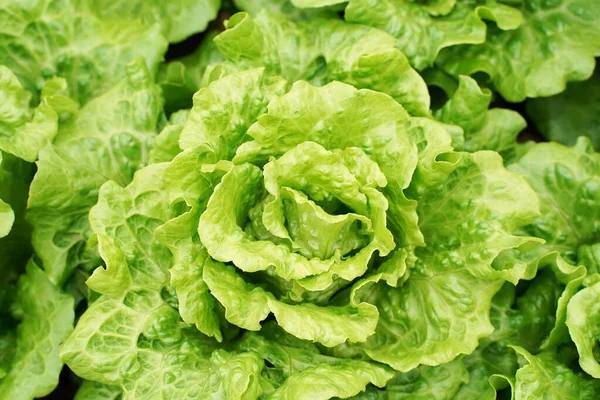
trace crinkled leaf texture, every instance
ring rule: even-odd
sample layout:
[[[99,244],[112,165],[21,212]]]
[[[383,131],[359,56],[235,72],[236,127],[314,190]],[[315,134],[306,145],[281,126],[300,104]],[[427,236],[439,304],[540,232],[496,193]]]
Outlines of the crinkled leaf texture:
[[[556,143],[541,143],[534,146],[514,164],[510,165],[510,169],[522,175],[528,182],[540,198],[541,214],[534,222],[525,228],[527,232],[546,241],[541,252],[557,251],[570,263],[578,265],[578,254],[586,251],[586,247],[600,241],[600,154],[594,152],[587,138],[580,138],[572,148]]]
[[[488,109],[492,99],[492,93],[486,89],[481,89],[475,80],[466,76],[459,76],[458,86],[444,105],[434,113],[435,119],[446,124],[455,125],[463,129],[463,138],[453,139],[453,147],[458,150],[462,149],[472,152],[482,150],[492,150],[501,154],[505,160],[515,157],[517,142],[517,136],[526,126],[526,122],[520,114],[512,110],[497,108]]]
[[[293,13],[274,12],[264,9],[252,15],[241,13],[236,14],[227,21],[227,29],[214,39],[219,50],[227,62],[218,68],[224,71],[230,70],[265,67],[269,73],[279,75],[290,82],[305,80],[318,85],[337,80],[350,84],[358,88],[367,88],[388,94],[398,101],[413,115],[429,115],[429,99],[424,82],[417,72],[412,69],[407,59],[395,46],[395,39],[386,33],[370,27],[345,23],[335,14],[324,11],[298,16]]]
[[[91,287],[102,294],[82,316],[75,330],[62,347],[61,355],[71,369],[84,378],[121,387],[124,399],[195,398],[217,399],[221,398],[254,399],[264,394],[274,398],[288,398],[291,394],[310,398],[349,397],[358,393],[369,383],[382,387],[392,375],[386,368],[365,362],[339,359],[321,355],[313,344],[291,337],[276,327],[259,335],[250,333],[238,344],[226,350],[215,341],[201,334],[194,327],[183,322],[177,310],[178,302],[166,287],[169,283],[168,268],[179,256],[151,238],[155,227],[173,217],[162,182],[166,164],[156,164],[140,170],[125,189],[110,181],[102,187],[98,204],[91,211],[92,225],[107,267],[96,270],[88,282]],[[335,376],[336,381],[343,379],[346,385],[308,388],[315,382],[322,382],[325,376]],[[163,228],[163,238],[177,239],[168,235],[169,231]]]
[[[28,207],[28,219],[34,228],[32,243],[52,282],[63,282],[76,267],[90,262],[94,268],[97,258],[94,251],[88,248],[87,241],[90,235],[88,216],[89,209],[95,204],[100,186],[109,179],[127,185],[134,172],[148,162],[149,153],[162,113],[162,100],[159,87],[153,81],[142,59],[138,59],[126,67],[127,77],[108,92],[88,103],[73,117],[60,126],[58,134],[52,143],[48,143],[40,152],[37,172],[31,185]]]
[[[479,340],[493,331],[489,316],[492,298],[506,280],[515,284],[529,269],[520,264],[497,270],[492,264],[501,252],[534,244],[538,240],[513,233],[537,218],[538,198],[523,178],[503,168],[501,156],[489,150],[475,153],[455,152],[444,125],[426,118],[412,118],[391,95],[338,82],[317,86],[301,80],[290,85],[267,68],[231,70],[194,94],[194,104],[185,122],[171,121],[175,133],[165,133],[165,147],[172,149],[178,129],[181,152],[174,151],[135,173],[133,181],[115,179],[101,185],[97,203],[90,211],[91,243],[96,243],[106,267],[97,268],[86,283],[101,295],[82,316],[60,355],[79,377],[122,388],[124,398],[348,398],[366,389],[369,384],[381,388],[394,377],[390,367],[406,373],[396,374],[392,393],[408,392],[411,382],[439,381],[439,387],[422,387],[419,393],[441,397],[439,387],[456,394],[468,377],[458,355],[472,353]],[[370,386],[366,395],[386,394]]]
[[[514,230],[532,220],[537,214],[537,197],[523,179],[505,170],[500,157],[492,152],[448,154],[434,165],[428,176],[415,176],[409,190],[409,196],[418,200],[419,225],[428,246],[416,250],[416,262],[407,281],[397,288],[379,284],[371,287],[359,284],[357,289],[361,298],[376,305],[380,313],[380,321],[375,335],[369,338],[365,344],[339,348],[334,352],[362,351],[375,360],[387,363],[400,371],[407,371],[421,364],[436,365],[450,361],[459,354],[468,354],[475,350],[479,339],[490,334],[493,329],[489,316],[492,298],[505,280],[516,282],[524,275],[525,269],[519,268],[497,271],[490,266],[500,252],[531,242],[532,238],[511,235]]]
[[[119,387],[103,384],[98,382],[85,380],[81,385],[75,395],[74,400],[120,400],[122,395],[122,391]]]
[[[32,162],[36,160],[40,149],[56,135],[58,128],[59,114],[76,112],[78,107],[76,103],[62,94],[66,89],[66,82],[62,79],[49,80],[44,85],[41,96],[41,102],[34,110],[29,106],[31,94],[23,88],[11,70],[4,66],[0,66],[0,96],[2,103],[0,110],[0,149],[4,151],[15,155],[27,161]]]
[[[554,349],[565,341],[565,319],[566,305],[581,284],[586,270],[582,267],[574,267],[566,263],[555,253],[550,253],[539,261],[539,270],[532,281],[520,283],[525,289],[506,283],[493,299],[490,317],[494,326],[494,333],[481,341],[475,352],[465,357],[463,361],[470,374],[469,381],[461,387],[457,394],[456,399],[469,399],[475,396],[492,400],[496,398],[496,391],[507,387],[519,366],[517,356],[509,346],[518,345],[531,352],[537,353],[542,349]]]
[[[336,83],[317,88],[302,82],[296,83],[287,95],[272,100],[266,113],[262,92],[281,91],[279,81],[264,77],[263,70],[251,70],[226,76],[203,89],[195,96],[195,105],[181,134],[181,144],[186,150],[173,160],[166,175],[189,175],[219,166],[201,165],[211,161],[234,159],[235,166],[227,166],[216,188],[206,172],[203,178],[207,185],[199,185],[197,178],[192,187],[188,187],[189,178],[173,179],[173,184],[191,206],[206,207],[199,224],[199,238],[211,257],[220,262],[210,260],[204,263],[203,278],[212,293],[226,309],[226,319],[242,328],[257,330],[260,322],[272,311],[283,328],[296,335],[331,346],[348,340],[361,341],[373,332],[377,314],[372,306],[355,304],[320,306],[335,292],[366,271],[374,252],[387,255],[394,245],[391,233],[386,229],[388,199],[376,188],[387,185],[399,191],[394,195],[407,202],[400,190],[407,186],[416,158],[416,149],[410,145],[403,121],[409,117],[389,96]],[[268,288],[256,287],[238,274],[242,271],[256,273],[272,282]],[[205,113],[205,104],[214,103],[214,98],[240,118],[223,118],[218,111]],[[360,121],[354,111],[380,103],[380,112]],[[245,82],[246,96],[262,100],[239,102],[239,82]],[[414,235],[403,227],[402,215],[398,215],[396,223],[399,230]],[[353,133],[344,137],[341,130],[345,126],[354,126]],[[349,208],[338,216],[327,212],[341,207]],[[284,138],[274,150],[269,146],[279,135]],[[313,240],[313,230],[324,235],[320,243]],[[211,149],[209,157],[197,158],[202,149]],[[239,225],[237,215],[250,219],[246,225]],[[366,148],[376,157],[373,162],[361,148]],[[230,93],[232,87],[237,89],[230,95],[215,97],[214,93]],[[258,118],[258,122],[247,133],[245,128]],[[263,164],[270,155],[281,158]],[[232,262],[240,272],[221,263]],[[390,118],[398,123],[389,124]]]
[[[600,4],[593,0],[573,0],[555,1],[529,0],[502,7],[511,8],[516,13],[522,15],[522,22],[508,29],[500,24],[488,26],[485,41],[479,44],[463,45],[447,48],[441,52],[436,64],[454,75],[462,74],[469,75],[479,72],[488,73],[496,90],[507,100],[513,102],[523,101],[527,97],[542,97],[554,95],[565,90],[567,82],[586,80],[592,75],[595,64],[594,57],[600,56]]]
[[[25,89],[33,93],[34,104],[38,102],[40,92],[46,80],[56,77],[61,77],[67,80],[69,97],[82,104],[109,89],[126,76],[124,66],[141,56],[149,70],[154,73],[166,49],[167,43],[161,33],[161,26],[157,24],[143,25],[136,16],[123,14],[119,19],[103,18],[98,12],[98,8],[110,12],[104,1],[36,0],[25,2],[17,0],[3,1],[0,7],[0,63],[9,67],[18,78]],[[131,2],[111,2],[112,6],[125,5]]]
[[[387,31],[397,39],[397,45],[407,56],[415,67],[420,70],[432,65],[438,54],[443,48],[467,43],[471,44],[482,43],[486,40],[486,21],[495,22],[501,29],[510,30],[517,28],[522,22],[523,18],[520,12],[512,7],[493,1],[481,1],[429,0],[421,2],[406,0],[350,0],[345,12],[346,21],[368,25]]]
[[[59,347],[72,330],[74,321],[73,298],[61,291],[49,281],[47,277],[34,262],[30,260],[26,273],[19,278],[15,302],[12,306],[14,316],[19,321],[15,332],[4,332],[11,327],[5,325],[6,321],[1,321],[3,325],[0,329],[0,346],[3,352],[8,352],[8,359],[6,354],[0,355],[0,397],[4,399],[28,399],[48,395],[57,385],[62,363],[59,357]],[[12,337],[13,347],[4,347],[5,341]]]
[[[599,380],[593,380],[583,374],[575,372],[559,361],[553,353],[543,353],[536,355],[531,354],[521,347],[514,346],[515,351],[526,359],[526,365],[517,370],[514,389],[514,400],[535,399],[543,398],[552,399],[590,399],[597,398],[600,394],[600,384]]]
[[[205,30],[209,22],[215,18],[221,5],[221,0],[178,0],[170,1],[152,0],[148,1],[138,0],[87,0],[88,7],[97,13],[99,17],[120,20],[141,21],[146,25],[158,24],[162,27],[163,35],[171,42],[178,42],[194,34]]]

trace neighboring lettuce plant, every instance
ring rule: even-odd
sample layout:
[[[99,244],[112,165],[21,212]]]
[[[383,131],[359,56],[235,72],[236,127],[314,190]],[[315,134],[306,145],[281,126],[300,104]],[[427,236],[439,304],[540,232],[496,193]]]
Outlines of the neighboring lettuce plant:
[[[0,64],[5,65],[18,77],[24,88],[32,93],[36,102],[46,80],[61,76],[67,80],[70,97],[82,104],[109,89],[125,76],[124,65],[139,57],[143,58],[150,71],[154,71],[164,55],[169,41],[179,41],[192,34],[204,30],[210,20],[215,17],[220,4],[219,0],[133,1],[82,0],[34,0],[30,1],[6,0],[0,6]]]
[[[127,398],[174,396],[208,397],[231,392],[248,399],[262,395],[276,398],[321,393],[322,398],[353,396],[370,384],[381,388],[393,376],[392,370],[409,371],[420,365],[441,365],[474,351],[479,339],[494,331],[489,318],[492,298],[505,281],[518,282],[525,269],[496,269],[491,266],[500,252],[536,243],[534,238],[512,234],[534,220],[538,212],[537,197],[523,179],[503,168],[501,157],[493,152],[453,152],[450,138],[443,126],[429,119],[412,117],[389,95],[334,82],[318,88],[300,80],[291,86],[263,68],[227,74],[195,94],[193,107],[178,139],[183,151],[170,162],[152,165],[139,171],[127,188],[110,181],[102,186],[98,203],[90,213],[91,229],[107,268],[96,269],[87,284],[102,296],[90,306],[63,347],[62,356],[72,370],[83,378],[121,387]],[[447,366],[461,375],[448,389],[455,393],[468,376],[464,366]],[[336,376],[336,386],[306,385],[306,381],[324,383],[319,376]],[[207,378],[216,382],[210,387],[199,384]],[[403,385],[399,374],[391,387]],[[302,359],[302,367],[288,369]],[[227,373],[235,365],[239,373]]]
[[[588,81],[570,83],[565,91],[553,97],[528,100],[526,104],[527,115],[546,139],[568,145],[574,145],[580,135],[589,137],[592,144],[596,151],[600,151],[600,68],[597,67],[593,76]]]
[[[282,3],[269,1],[241,2],[237,5],[248,11],[233,15],[225,24],[227,29],[215,37],[213,42],[204,42],[196,54],[168,63],[161,68],[161,83],[167,94],[167,105],[171,110],[175,107],[189,107],[189,95],[219,77],[237,70],[264,67],[267,73],[282,77],[291,83],[302,79],[316,85],[323,85],[334,80],[351,84],[358,88],[366,88],[386,93],[401,103],[412,114],[422,116],[429,115],[429,100],[423,79],[411,67],[405,55],[396,48],[394,37],[382,31],[365,26],[345,23],[337,14],[324,10],[309,11],[291,10]],[[211,66],[221,59],[225,61]]]
[[[376,27],[386,31],[396,37],[398,48],[406,54],[413,66],[419,70],[436,65],[456,76],[460,74],[469,75],[479,72],[488,73],[496,90],[506,99],[513,102],[523,101],[527,97],[540,97],[553,95],[564,91],[567,82],[589,79],[594,69],[594,57],[600,56],[600,3],[593,0],[566,0],[560,1],[526,0],[521,1],[499,0],[428,0],[416,2],[409,0],[349,0],[344,15],[347,21]],[[320,7],[344,2],[340,0],[290,0],[298,7]]]

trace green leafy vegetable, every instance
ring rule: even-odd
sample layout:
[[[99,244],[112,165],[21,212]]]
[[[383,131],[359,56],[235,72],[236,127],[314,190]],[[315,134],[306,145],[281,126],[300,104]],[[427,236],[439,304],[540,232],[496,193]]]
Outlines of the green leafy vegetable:
[[[547,98],[532,99],[527,102],[527,114],[545,137],[549,140],[556,141],[566,145],[574,145],[579,136],[585,136],[589,137],[596,151],[600,150],[600,124],[598,120],[600,113],[600,69],[596,68],[596,72],[589,80],[582,82],[570,83],[563,93]]]
[[[28,400],[41,397],[82,400],[437,399],[596,399],[600,394],[600,156],[597,150],[598,73],[592,75],[600,49],[600,3],[590,0],[149,0],[0,0],[0,399]]]

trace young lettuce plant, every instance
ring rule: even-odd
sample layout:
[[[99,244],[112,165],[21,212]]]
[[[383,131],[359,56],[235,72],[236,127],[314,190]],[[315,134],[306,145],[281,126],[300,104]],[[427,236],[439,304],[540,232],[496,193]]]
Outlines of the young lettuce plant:
[[[489,318],[492,298],[506,280],[515,283],[528,271],[525,267],[497,268],[491,265],[500,253],[539,241],[512,233],[538,216],[538,198],[523,178],[503,168],[501,156],[493,152],[454,152],[447,131],[433,120],[411,116],[389,95],[336,82],[317,87],[301,80],[290,85],[262,68],[229,73],[195,94],[193,107],[178,137],[182,151],[169,162],[151,165],[137,172],[126,188],[110,181],[103,185],[90,217],[93,238],[107,266],[94,271],[87,284],[102,296],[85,312],[60,353],[73,372],[86,379],[120,387],[127,398],[232,396],[236,398],[281,397],[303,394],[322,398],[355,396],[370,383],[381,388],[394,376],[393,370],[408,371],[420,366],[439,366],[457,375],[447,389],[456,393],[467,372],[454,357],[473,352],[479,340],[494,330]],[[409,377],[398,373],[392,386],[399,392]],[[438,377],[435,371],[420,367],[423,379]],[[325,376],[335,376],[336,384],[328,384]]]

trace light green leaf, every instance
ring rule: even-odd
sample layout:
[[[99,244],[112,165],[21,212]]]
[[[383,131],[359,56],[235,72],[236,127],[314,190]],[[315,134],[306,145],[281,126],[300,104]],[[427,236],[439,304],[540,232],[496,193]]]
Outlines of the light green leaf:
[[[99,17],[113,19],[125,19],[135,21],[143,21],[146,25],[160,24],[164,35],[170,42],[178,42],[194,34],[205,30],[209,22],[215,18],[221,4],[221,0],[180,0],[165,2],[159,0],[141,1],[121,0],[117,1],[101,0],[87,0],[88,7],[98,13]]]
[[[485,72],[490,76],[496,90],[507,100],[513,102],[523,101],[527,97],[542,97],[556,94],[565,90],[567,82],[586,80],[592,75],[595,63],[594,57],[600,55],[600,41],[596,40],[600,33],[600,5],[592,0],[534,1],[518,2],[510,6],[502,6],[523,15],[523,23],[508,30],[501,26],[497,27],[492,25],[488,27],[485,42],[481,40],[476,44],[450,47],[442,51],[436,63],[444,69],[454,75],[469,75],[479,72]]]
[[[228,29],[214,39],[230,68],[246,69],[264,66],[268,73],[279,75],[291,82],[305,80],[321,85],[336,79],[359,88],[366,88],[386,93],[405,106],[408,111],[416,115],[429,115],[429,98],[424,81],[410,66],[407,59],[395,46],[393,37],[376,29],[363,26],[346,24],[334,14],[326,12],[311,13],[309,17],[294,17],[294,13],[263,10],[251,16],[245,13],[235,14],[226,24]]]
[[[534,356],[521,347],[514,346],[515,351],[526,359],[528,364],[522,367],[517,371],[514,392],[514,396],[515,400],[535,399],[577,399],[596,398],[600,393],[600,382],[587,378],[583,375],[577,374],[555,359],[552,353],[544,353]]]
[[[64,293],[54,286],[34,262],[30,261],[27,267],[27,272],[20,277],[17,290],[16,303],[12,306],[17,318],[21,320],[16,331],[14,353],[8,370],[5,376],[0,376],[0,397],[7,399],[30,399],[47,395],[58,385],[59,374],[62,368],[62,363],[59,357],[59,347],[72,330],[74,320],[73,301],[72,297]]]
[[[449,363],[440,365],[434,367],[426,366],[421,366],[405,373],[397,373],[387,384],[385,388],[381,389],[369,387],[366,392],[355,397],[354,399],[359,400],[396,399],[400,400],[404,399],[431,400],[449,400],[454,399],[460,385],[468,380],[468,373],[460,360],[456,360]]]
[[[600,312],[600,283],[596,283],[590,287],[585,288],[573,296],[568,304],[566,314],[566,324],[572,339],[575,343],[580,357],[579,362],[583,370],[595,378],[600,378],[600,365],[595,355],[597,352],[598,341],[600,337],[600,324],[598,323]]]
[[[248,283],[238,274],[234,268],[224,264],[211,261],[204,264],[203,277],[211,292],[226,309],[225,315],[228,321],[244,329],[257,331],[261,329],[260,323],[273,311],[279,326],[291,334],[300,338],[320,343],[328,347],[335,346],[347,340],[354,342],[363,341],[373,333],[377,318],[377,311],[372,306],[365,304],[342,306],[329,306],[320,307],[310,303],[302,303],[294,305],[284,303],[275,299],[273,295],[260,287]]]
[[[597,67],[591,78],[582,82],[574,82],[567,85],[567,89],[561,94],[546,98],[528,100],[526,104],[527,115],[545,138],[552,141],[556,141],[569,146],[574,145],[579,136],[587,136],[591,142],[596,151],[600,151],[600,123],[598,119],[600,112],[600,68]]]
[[[291,0],[291,2],[295,7],[302,8],[316,8],[329,6],[334,5],[345,2],[345,0]]]
[[[51,80],[46,82],[42,91],[41,103],[35,108],[30,108],[31,94],[22,87],[17,78],[9,68],[0,65],[0,98],[2,102],[0,110],[0,149],[15,155],[27,161],[32,162],[36,160],[40,149],[48,142],[52,140],[57,133],[59,116],[62,113],[73,113],[77,111],[77,104],[62,94],[66,89],[66,82],[62,79]]]
[[[496,270],[490,266],[500,252],[530,242],[531,238],[514,236],[510,232],[532,220],[536,215],[538,206],[536,196],[522,178],[505,170],[499,156],[490,152],[480,152],[475,154],[459,153],[453,164],[438,160],[438,181],[414,179],[408,194],[418,200],[419,224],[428,246],[416,250],[416,261],[409,278],[402,286],[395,288],[379,283],[375,286],[355,286],[357,298],[376,305],[380,313],[376,334],[369,338],[365,344],[355,346],[373,359],[390,365],[399,371],[408,371],[420,364],[436,365],[450,361],[460,354],[468,354],[475,350],[479,339],[488,335],[494,330],[489,318],[492,297],[500,288],[504,280],[519,281],[526,269]],[[340,347],[341,352],[348,350]]]
[[[75,395],[74,400],[120,400],[122,397],[122,391],[119,387],[115,386],[108,385],[93,381],[85,380],[81,385],[77,391]]]
[[[178,313],[163,301],[158,291],[142,289],[122,294],[118,299],[104,295],[96,300],[81,318],[75,330],[62,347],[61,356],[75,373],[84,378],[112,385],[120,385],[123,390],[124,399],[161,399],[165,397],[225,398],[228,394],[234,398],[256,398],[256,376],[262,367],[262,362],[253,354],[234,354],[218,350],[215,343],[180,321]],[[208,380],[212,385],[205,385]]]
[[[216,302],[214,298],[209,292],[208,287],[203,277],[204,264],[212,262],[205,249],[200,243],[197,231],[199,216],[196,210],[192,210],[166,222],[155,230],[154,235],[160,242],[171,250],[175,263],[170,270],[171,279],[170,283],[177,295],[180,316],[185,322],[196,325],[197,329],[206,335],[214,337],[220,342],[222,338],[219,316],[216,311]]]
[[[171,297],[165,287],[169,282],[168,269],[173,263],[173,254],[153,238],[153,232],[156,227],[173,217],[161,177],[166,164],[156,164],[139,171],[130,185],[124,188],[111,181],[102,186],[98,203],[90,212],[90,219],[99,244],[110,251],[101,253],[109,269],[98,268],[87,283],[105,293],[90,306],[81,318],[75,330],[62,347],[61,356],[80,377],[111,385],[120,385],[125,399],[154,399],[166,396],[183,397],[219,398],[227,395],[236,398],[256,398],[258,383],[252,377],[259,373],[262,365],[254,354],[231,354],[219,349],[216,342],[202,335],[193,327],[183,323],[177,310],[177,300]],[[122,275],[110,273],[112,264],[124,270]],[[172,243],[181,244],[169,234],[169,230],[163,229],[163,237],[172,238]],[[214,385],[203,385],[208,380],[216,380]],[[119,279],[123,276],[130,277],[125,284]],[[120,254],[122,258],[114,258],[112,254]]]
[[[141,59],[127,66],[127,78],[105,94],[85,105],[75,117],[61,125],[55,140],[40,151],[37,173],[32,183],[30,191],[28,219],[34,228],[32,243],[43,264],[44,268],[53,282],[63,282],[74,268],[90,263],[93,268],[98,261],[94,251],[88,248],[86,243],[91,233],[87,217],[89,210],[96,202],[100,186],[109,179],[124,186],[132,179],[133,173],[147,163],[148,155],[162,112],[162,101],[159,87],[153,84],[152,78]]]
[[[181,152],[179,145],[179,138],[189,114],[190,110],[181,110],[172,114],[167,125],[163,127],[161,131],[154,140],[149,155],[149,164],[172,161],[175,156]]]
[[[448,102],[434,114],[435,118],[443,123],[456,125],[464,130],[464,144],[453,141],[453,146],[458,150],[462,149],[472,152],[482,150],[491,150],[501,153],[505,159],[514,157],[517,136],[526,126],[526,121],[516,112],[511,110],[498,108],[488,109],[492,96],[489,90],[480,88],[475,80],[466,76],[460,76],[458,86]]]
[[[168,269],[172,264],[172,253],[154,239],[153,234],[155,229],[173,216],[168,206],[168,197],[161,185],[161,177],[166,164],[155,164],[141,170],[135,174],[131,184],[124,188],[113,181],[106,182],[100,189],[97,203],[89,212],[90,225],[96,237],[100,248],[106,249],[101,254],[108,267],[105,271],[102,267],[97,268],[86,283],[98,293],[113,295],[139,285],[150,288],[161,288],[168,279]],[[123,273],[112,273],[112,267],[121,269]],[[110,292],[105,290],[111,286]]]
[[[270,399],[290,399],[290,398],[311,400],[313,399],[326,400],[334,397],[343,399],[353,396],[362,390],[367,384],[372,382],[378,386],[384,386],[386,381],[389,379],[385,374],[382,374],[379,368],[372,365],[367,364],[358,369],[355,365],[343,366],[334,366],[327,364],[323,364],[316,367],[308,369],[293,375],[271,395]]]
[[[393,375],[389,369],[378,364],[355,360],[331,357],[320,354],[317,347],[313,344],[286,334],[274,324],[267,322],[260,333],[246,333],[239,344],[240,348],[245,351],[252,351],[261,355],[268,366],[263,371],[263,385],[266,394],[270,398],[290,398],[313,399],[346,398],[355,395],[364,390],[368,383],[382,388]]]
[[[566,305],[573,293],[580,286],[584,272],[582,267],[576,268],[567,264],[554,254],[541,260],[540,264],[543,268],[531,282],[522,283],[526,290],[516,297],[517,292],[524,290],[519,287],[515,288],[512,284],[506,283],[493,299],[490,316],[495,331],[488,337],[482,340],[475,352],[462,359],[470,374],[469,382],[461,387],[457,395],[456,399],[470,399],[476,396],[491,400],[496,400],[496,391],[507,387],[507,380],[496,377],[513,377],[518,367],[516,354],[507,346],[518,345],[532,352],[537,352],[542,348],[554,348],[564,340],[565,329],[564,322]]]
[[[520,11],[508,6],[490,1],[461,1],[457,2],[434,0],[415,2],[404,0],[397,1],[391,0],[378,1],[372,0],[350,0],[345,12],[346,21],[372,26],[388,32],[396,38],[398,48],[407,55],[413,66],[419,70],[432,65],[441,49],[463,43],[483,43],[486,35],[486,25],[483,20],[495,21],[502,29],[516,29],[521,23],[523,18]]]
[[[272,96],[283,93],[285,83],[281,79],[265,77],[262,69],[256,69],[234,73],[216,81],[208,87],[199,91],[195,98],[196,105],[192,110],[182,132],[180,145],[186,150],[177,155],[167,168],[164,178],[166,187],[170,195],[170,203],[179,202],[183,200],[199,214],[203,211],[210,196],[225,171],[218,168],[211,172],[203,171],[204,165],[216,163],[225,155],[233,156],[237,145],[251,139],[246,133],[246,129],[255,121],[258,116],[266,111],[266,107]],[[218,107],[211,106],[212,102],[217,102]],[[222,111],[228,109],[228,114]],[[229,119],[229,115],[235,116]]]
[[[93,0],[88,4],[82,1],[66,0],[36,0],[25,2],[14,0],[7,0],[0,7],[0,63],[11,69],[25,89],[33,93],[33,103],[37,104],[44,81],[57,77],[63,77],[68,83],[69,97],[82,104],[109,89],[126,76],[124,66],[138,57],[142,57],[149,70],[153,73],[167,48],[167,41],[162,37],[160,25],[144,25],[136,18],[105,19],[97,11],[106,7],[97,7]]]
[[[285,376],[269,376],[262,358],[271,359],[271,354],[256,349],[224,350],[213,340],[201,334],[193,327],[182,322],[176,309],[177,303],[165,286],[169,280],[153,273],[170,263],[164,258],[164,265],[153,267],[152,262],[161,262],[160,245],[146,235],[159,221],[169,217],[168,196],[164,193],[160,173],[167,165],[157,164],[145,168],[137,173],[129,186],[121,188],[110,182],[103,186],[98,205],[91,211],[92,226],[100,242],[131,259],[119,261],[131,278],[130,284],[126,287],[100,269],[103,282],[114,282],[114,290],[103,295],[91,305],[81,318],[74,332],[63,345],[61,355],[75,373],[83,378],[122,387],[124,399],[159,399],[170,397],[254,399],[265,393],[271,393],[293,374],[300,371],[292,370]],[[300,369],[315,368],[314,375],[306,371],[296,380],[315,379],[324,368],[321,364],[331,364],[335,373],[351,375],[360,380],[350,394],[355,394],[370,382],[382,386],[390,376],[385,368],[360,361],[342,360],[321,356],[314,347],[308,352],[301,352],[291,360],[286,357],[276,365],[298,365]],[[158,230],[157,236],[171,248],[174,260],[185,261],[184,256],[194,256],[194,238],[187,229],[196,218],[191,210],[169,221]],[[279,334],[278,346],[288,343],[298,343],[298,339]],[[215,262],[206,262],[203,271],[205,278]],[[225,274],[219,273],[217,280],[222,284]],[[316,361],[306,366],[304,358]],[[119,260],[105,259],[108,265]],[[348,389],[340,389],[340,394],[349,393]],[[111,238],[110,242],[104,242],[103,236]],[[304,348],[311,344],[307,343],[300,346]],[[346,316],[339,319],[346,322]]]
[[[229,75],[214,82],[194,95],[194,104],[180,137],[180,147],[185,150],[200,145],[208,147],[221,159],[231,159],[237,149],[242,143],[251,139],[246,133],[250,125],[255,121],[257,116],[266,112],[266,106],[275,95],[282,95],[285,91],[285,81],[277,77],[266,76],[263,69],[254,69]]]
[[[387,202],[381,193],[371,187],[363,187],[344,163],[340,155],[326,150],[315,142],[304,142],[264,166],[264,186],[267,192],[262,214],[262,227],[279,240],[254,240],[238,223],[264,195],[262,189],[262,175],[258,169],[247,164],[236,166],[225,176],[214,192],[200,221],[199,233],[201,240],[213,258],[223,262],[232,262],[240,269],[247,272],[261,271],[271,267],[277,275],[286,280],[303,278],[328,272],[328,277],[323,277],[322,282],[299,282],[304,287],[311,286],[312,290],[323,290],[331,285],[333,273],[349,282],[364,273],[375,251],[385,257],[394,247],[393,237],[385,225]],[[329,234],[336,231],[333,225],[337,219],[344,224],[344,216],[331,216],[313,202],[307,213],[299,218],[294,213],[309,199],[296,190],[308,193],[312,198],[323,201],[337,201],[356,213],[346,214],[351,224],[359,222],[357,234],[361,235],[355,246],[345,249],[345,235],[332,236],[323,248],[315,243],[314,236],[321,228],[315,227],[320,224]],[[241,192],[232,203],[232,191]],[[329,239],[319,235],[319,242]],[[304,237],[300,229],[308,229]],[[352,250],[358,250],[354,255],[348,255]]]
[[[596,242],[600,233],[600,155],[593,152],[588,139],[581,138],[574,147],[566,147],[557,143],[543,143],[535,145],[516,163],[510,166],[512,170],[522,175],[536,192],[540,199],[541,216],[525,229],[527,233],[544,239],[546,243],[542,249],[541,253],[556,251],[570,263],[577,264],[577,255],[579,246]]]

